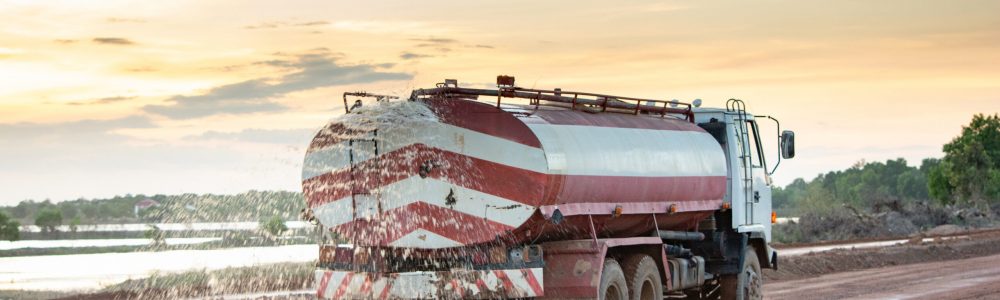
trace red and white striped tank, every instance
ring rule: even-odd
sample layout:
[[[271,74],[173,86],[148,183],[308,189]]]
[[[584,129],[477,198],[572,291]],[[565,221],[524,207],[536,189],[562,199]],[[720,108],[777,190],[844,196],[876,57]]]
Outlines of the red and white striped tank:
[[[374,246],[431,249],[456,247],[493,242],[518,243],[591,236],[591,223],[600,236],[628,237],[650,232],[656,223],[661,229],[691,229],[701,219],[720,207],[726,190],[727,172],[723,150],[713,137],[691,122],[667,117],[610,113],[590,113],[558,107],[489,104],[466,99],[434,97],[416,101],[384,102],[359,109],[333,120],[316,135],[306,154],[303,171],[303,188],[309,208],[322,225],[361,246]],[[544,219],[557,209],[567,217],[558,225]],[[623,216],[611,216],[612,209],[623,206]]]

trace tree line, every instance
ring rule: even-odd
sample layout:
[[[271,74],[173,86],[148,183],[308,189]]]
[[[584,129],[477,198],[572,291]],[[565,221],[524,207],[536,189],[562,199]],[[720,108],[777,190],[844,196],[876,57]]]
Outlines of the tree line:
[[[948,205],[969,207],[986,212],[1000,208],[1000,116],[976,114],[969,125],[963,127],[961,134],[943,146],[944,157],[923,159],[918,166],[909,166],[907,161],[901,158],[882,162],[858,162],[849,169],[821,174],[809,181],[797,179],[785,187],[776,187],[773,191],[773,206],[780,213],[786,215],[798,215],[847,207],[868,211],[877,211],[893,206],[916,203],[928,205]]]
[[[285,191],[250,191],[233,195],[201,194],[159,195],[128,195],[102,199],[79,199],[55,203],[50,200],[39,201],[25,200],[13,206],[0,207],[0,240],[16,240],[19,236],[18,231],[21,224],[35,224],[43,231],[54,231],[61,225],[68,225],[70,232],[79,226],[93,224],[216,222],[260,221],[273,219],[288,220],[296,219],[301,209],[306,207],[302,193]],[[156,205],[141,209],[136,209],[136,203],[147,200],[155,201]]]

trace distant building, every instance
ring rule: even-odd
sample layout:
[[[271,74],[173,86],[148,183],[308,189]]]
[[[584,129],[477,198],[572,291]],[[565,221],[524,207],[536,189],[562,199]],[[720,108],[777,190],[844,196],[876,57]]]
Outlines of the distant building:
[[[137,202],[134,206],[134,213],[136,217],[137,218],[138,218],[138,214],[140,210],[148,209],[148,208],[161,205],[158,202],[152,199],[147,198],[147,199],[142,200]]]

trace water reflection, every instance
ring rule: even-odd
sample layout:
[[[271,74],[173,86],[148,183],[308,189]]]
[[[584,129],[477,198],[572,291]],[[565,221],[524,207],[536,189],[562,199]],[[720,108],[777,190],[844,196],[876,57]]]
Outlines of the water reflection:
[[[318,245],[290,245],[274,247],[253,247],[210,250],[183,250],[152,252],[111,253],[15,257],[0,258],[0,290],[92,290],[127,280],[147,277],[156,272],[181,272],[191,270],[215,270],[230,267],[242,267],[285,262],[307,262],[316,260],[318,255]]]

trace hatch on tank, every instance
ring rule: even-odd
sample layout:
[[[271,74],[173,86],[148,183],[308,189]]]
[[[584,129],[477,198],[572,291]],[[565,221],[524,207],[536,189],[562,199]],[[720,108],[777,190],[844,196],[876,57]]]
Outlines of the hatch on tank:
[[[376,217],[381,211],[381,204],[376,190],[378,186],[378,182],[371,182],[379,180],[378,171],[378,152],[377,129],[356,138],[350,139],[348,143],[348,155],[351,168],[351,179],[349,184],[351,185],[353,207],[354,209],[353,218],[371,219]],[[369,162],[365,168],[358,165],[364,162]]]

